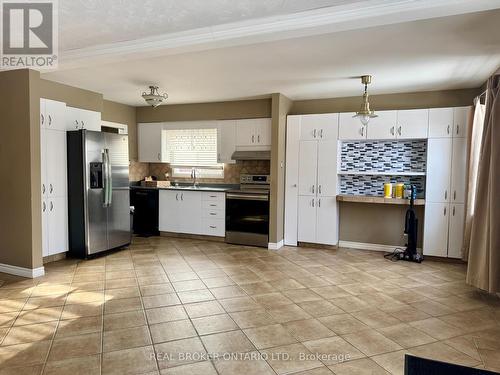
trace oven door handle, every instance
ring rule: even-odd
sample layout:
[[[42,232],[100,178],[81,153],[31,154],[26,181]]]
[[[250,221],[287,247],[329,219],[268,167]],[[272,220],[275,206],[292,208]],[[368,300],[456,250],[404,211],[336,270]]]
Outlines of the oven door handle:
[[[226,198],[230,200],[249,200],[268,201],[270,197],[266,194],[267,195],[257,194],[246,194],[226,193]]]

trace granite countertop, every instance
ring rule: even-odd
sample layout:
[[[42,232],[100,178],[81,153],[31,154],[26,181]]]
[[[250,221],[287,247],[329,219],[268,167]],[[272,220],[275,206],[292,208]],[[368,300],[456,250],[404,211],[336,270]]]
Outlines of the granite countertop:
[[[187,191],[185,190],[194,191],[204,191],[221,192],[225,192],[231,190],[239,189],[239,185],[235,184],[207,184],[199,183],[196,187],[189,183],[188,184],[184,183],[179,183],[178,185],[174,185],[167,187],[151,187],[136,185],[131,185],[131,189],[143,189],[166,190],[180,190]]]

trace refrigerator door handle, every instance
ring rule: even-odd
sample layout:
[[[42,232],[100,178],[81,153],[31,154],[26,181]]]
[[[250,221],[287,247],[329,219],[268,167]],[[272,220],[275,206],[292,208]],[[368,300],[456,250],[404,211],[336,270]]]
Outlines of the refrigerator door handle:
[[[108,181],[109,185],[108,190],[108,206],[111,206],[112,204],[113,182],[112,184],[112,167],[110,161],[109,153],[109,149],[106,149],[107,157],[107,161]]]
[[[111,180],[111,175],[109,159],[109,151],[108,149],[104,149],[102,154],[103,160],[103,167],[104,171],[103,175],[104,183],[104,201],[103,203],[104,207],[109,207],[111,204],[111,194],[112,190],[111,185],[112,181]]]

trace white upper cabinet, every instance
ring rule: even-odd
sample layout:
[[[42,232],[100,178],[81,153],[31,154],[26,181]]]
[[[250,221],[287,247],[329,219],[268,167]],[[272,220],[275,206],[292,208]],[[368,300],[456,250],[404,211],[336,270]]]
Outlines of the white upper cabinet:
[[[271,146],[271,119],[267,118],[260,118],[258,119],[252,119],[236,120],[236,147],[248,150],[269,150]]]
[[[167,158],[165,133],[162,123],[146,123],[144,124],[138,124],[138,156],[139,162],[154,162],[158,163],[163,162],[168,162]]]
[[[454,114],[453,137],[466,138],[467,134],[469,122],[469,118],[471,107],[457,107],[453,108]]]
[[[46,99],[41,98],[40,101],[40,123],[42,128],[64,131],[66,130],[66,104],[62,102]]]
[[[429,113],[429,109],[417,109],[415,110],[403,110],[397,111],[397,125],[396,132],[397,138],[406,139],[424,139],[428,137]]]
[[[317,177],[317,193],[318,197],[325,196],[335,197],[337,194],[337,164],[331,161],[337,160],[337,147],[338,143],[336,139],[329,141],[322,141],[318,143],[318,162],[317,170],[318,168]]]
[[[450,201],[453,203],[465,203],[466,186],[467,152],[467,142],[466,138],[453,138],[452,157],[451,178]]]
[[[452,153],[452,138],[432,138],[428,140],[427,153],[426,189],[425,198],[427,202],[450,202],[450,185],[451,175]]]
[[[442,138],[451,137],[453,129],[454,119],[454,108],[433,108],[429,110],[429,138]]]
[[[299,158],[298,195],[306,195],[315,196],[317,191],[317,174],[318,152],[318,141],[300,141],[299,148]]]
[[[300,140],[338,140],[338,114],[319,114],[317,115],[304,115],[300,117],[300,130],[301,128]]]
[[[217,153],[218,151],[217,158],[219,163],[234,163],[236,162],[230,158],[236,149],[236,120],[225,120],[223,121],[217,121],[218,136]]]
[[[348,112],[350,113],[340,113],[339,118],[339,140],[355,140],[366,139],[367,133],[366,125],[365,127],[360,121],[359,118],[353,118],[354,113]]]
[[[77,130],[84,129],[94,131],[101,131],[101,112],[92,111],[73,107],[67,107],[66,116],[66,130]]]
[[[46,130],[43,139],[46,144],[41,146],[45,148],[45,155],[43,158],[45,162],[45,168],[42,167],[42,171],[44,171],[45,177],[42,187],[42,194],[45,189],[45,196],[52,197],[63,197],[67,195],[67,169],[66,132],[62,131],[54,131]]]
[[[397,111],[393,110],[389,111],[381,111],[375,112],[379,117],[371,118],[367,126],[367,139],[389,139],[396,138]]]

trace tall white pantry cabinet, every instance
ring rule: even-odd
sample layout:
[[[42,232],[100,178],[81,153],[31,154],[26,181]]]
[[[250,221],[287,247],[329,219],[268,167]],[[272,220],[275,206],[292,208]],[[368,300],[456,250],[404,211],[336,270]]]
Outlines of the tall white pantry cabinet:
[[[320,114],[312,115],[288,116],[287,125],[286,164],[285,222],[285,244],[295,246],[300,242],[334,245],[338,244],[338,205],[336,201],[337,190],[338,114]]]
[[[66,104],[61,102],[41,98],[40,103],[41,149],[41,177],[42,183],[41,187],[42,203],[42,250],[43,256],[47,256],[68,251],[68,243],[67,168],[66,135]]]
[[[424,228],[424,236],[423,251],[425,255],[455,258],[461,258],[461,252],[463,245],[464,222],[467,179],[466,175],[467,163],[467,142],[466,138],[469,113],[469,107],[458,107],[454,108],[447,108],[429,109],[429,134],[427,156],[426,197]]]

